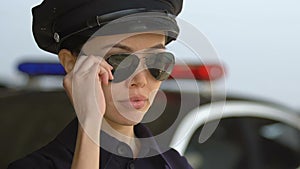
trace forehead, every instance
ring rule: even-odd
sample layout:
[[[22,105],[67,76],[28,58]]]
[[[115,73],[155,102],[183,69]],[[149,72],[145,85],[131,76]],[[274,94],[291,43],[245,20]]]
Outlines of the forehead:
[[[159,32],[154,32],[156,33],[151,32],[151,33],[128,34],[113,35],[107,36],[97,36],[92,38],[85,43],[82,49],[85,54],[104,54],[110,51],[111,50],[123,50],[128,50],[128,52],[132,52],[158,46],[164,47],[165,41],[165,36],[164,34]],[[123,48],[121,47],[119,46],[123,46]]]

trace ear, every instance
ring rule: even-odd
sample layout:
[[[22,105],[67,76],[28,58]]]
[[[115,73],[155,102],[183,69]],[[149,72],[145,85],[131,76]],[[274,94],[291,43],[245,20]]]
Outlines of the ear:
[[[71,70],[72,71],[76,61],[76,56],[73,55],[69,50],[65,49],[61,49],[58,54],[59,59],[61,64],[62,64],[65,69],[65,70],[68,74]]]

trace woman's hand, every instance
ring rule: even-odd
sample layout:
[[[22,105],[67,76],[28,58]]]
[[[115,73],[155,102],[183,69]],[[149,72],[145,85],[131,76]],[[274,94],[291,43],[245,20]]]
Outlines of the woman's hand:
[[[84,130],[91,138],[95,143],[99,144],[99,133],[102,119],[106,109],[105,99],[104,94],[102,90],[102,85],[108,85],[109,81],[113,79],[113,76],[111,72],[112,68],[102,57],[97,57],[92,55],[90,56],[79,56],[74,67],[72,71],[67,74],[64,80],[64,86],[71,100],[77,115],[78,119]]]
[[[80,113],[87,110],[92,110],[85,113],[89,113],[96,110],[103,115],[105,111],[105,102],[104,95],[102,89],[101,83],[108,86],[109,80],[113,80],[113,76],[111,72],[112,68],[102,57],[97,57],[92,55],[90,56],[79,56],[74,67],[71,72],[70,72],[65,76],[63,85],[75,109],[76,113]],[[94,109],[91,109],[91,105]]]
[[[72,169],[82,168],[97,169],[99,168],[100,150],[100,129],[104,113],[106,108],[105,99],[102,89],[102,85],[108,85],[109,81],[113,79],[113,76],[111,72],[112,68],[106,61],[99,57],[93,56],[79,56],[74,67],[72,71],[67,74],[64,79],[64,87],[73,105],[77,115],[79,121],[78,130],[75,153],[72,164]]]

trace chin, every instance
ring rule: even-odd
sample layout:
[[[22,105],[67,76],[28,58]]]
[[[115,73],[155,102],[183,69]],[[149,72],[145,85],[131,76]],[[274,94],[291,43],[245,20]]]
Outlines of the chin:
[[[141,122],[143,118],[145,113],[139,112],[134,113],[125,113],[123,114],[125,115],[120,114],[104,115],[105,119],[113,123],[120,125],[128,126],[132,126],[137,124]],[[129,115],[129,114],[130,114],[130,118]]]
[[[137,112],[135,113],[129,113],[130,115],[129,117],[127,113],[126,116],[119,115],[122,117],[122,122],[128,125],[135,125],[141,122],[145,114],[146,113]]]
[[[122,125],[127,126],[133,126],[138,124],[139,122],[140,124],[140,121],[138,122],[127,120],[127,121],[122,124]]]

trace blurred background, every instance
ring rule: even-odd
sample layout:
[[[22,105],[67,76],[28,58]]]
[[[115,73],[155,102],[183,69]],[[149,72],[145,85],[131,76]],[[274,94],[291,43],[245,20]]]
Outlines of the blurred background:
[[[184,1],[183,11],[179,17],[192,24],[205,34],[214,45],[218,52],[221,59],[226,66],[227,74],[226,83],[228,92],[244,95],[263,98],[281,103],[296,109],[300,109],[300,91],[298,87],[300,83],[299,69],[300,61],[300,13],[299,8],[300,2],[296,0],[266,0],[262,1],[258,0],[249,0],[245,1],[233,0],[211,0],[209,1],[195,0]],[[27,0],[25,1],[13,1],[3,2],[0,8],[1,34],[1,49],[2,53],[0,65],[0,83],[11,86],[18,86],[24,84],[24,77],[16,69],[17,64],[26,58],[44,60],[56,60],[56,57],[42,51],[35,45],[31,31],[31,8],[42,1],[40,0]]]

